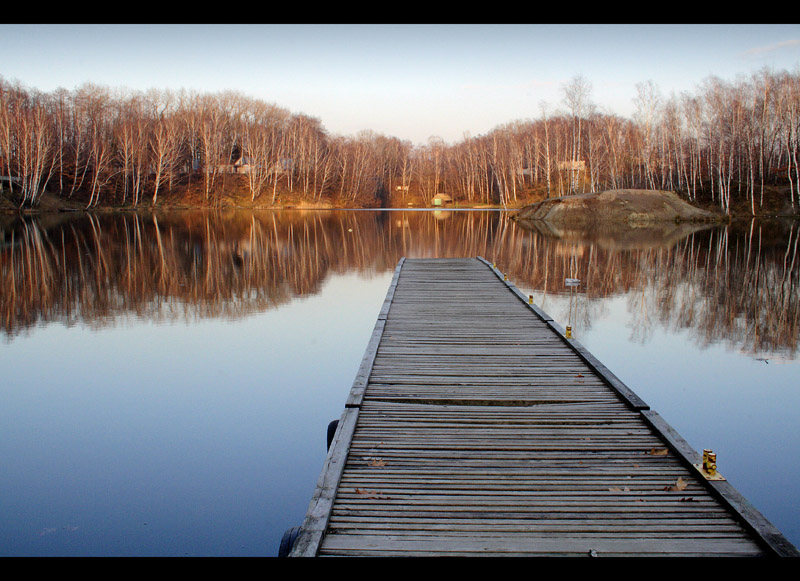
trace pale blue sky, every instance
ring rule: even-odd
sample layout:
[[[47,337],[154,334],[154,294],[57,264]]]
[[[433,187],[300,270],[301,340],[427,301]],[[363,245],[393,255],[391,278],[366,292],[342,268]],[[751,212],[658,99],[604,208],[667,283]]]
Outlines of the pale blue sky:
[[[229,89],[316,117],[332,134],[351,135],[365,128],[422,144],[435,135],[453,144],[468,132],[475,137],[509,121],[540,116],[540,101],[546,101],[552,110],[562,105],[562,86],[580,74],[592,84],[591,100],[607,111],[625,116],[633,115],[637,83],[653,80],[664,95],[682,91],[695,92],[703,80],[713,74],[729,82],[762,68],[800,70],[800,25],[620,25],[608,24],[562,25],[301,25],[102,25],[0,25],[0,74],[7,80],[17,80],[27,87],[49,92],[59,87],[71,90],[86,81],[111,87],[190,89],[205,93]]]

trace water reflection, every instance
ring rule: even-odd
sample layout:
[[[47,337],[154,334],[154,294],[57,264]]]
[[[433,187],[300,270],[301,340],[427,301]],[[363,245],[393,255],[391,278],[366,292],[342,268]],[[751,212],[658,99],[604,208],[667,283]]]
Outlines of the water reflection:
[[[580,232],[522,228],[501,211],[312,211],[254,212],[234,211],[227,213],[189,212],[31,217],[0,222],[0,328],[8,339],[41,322],[79,323],[100,329],[127,315],[154,321],[207,318],[237,318],[281,306],[295,297],[315,294],[331,273],[383,273],[393,269],[400,257],[483,256],[494,262],[518,285],[544,295],[565,293],[564,278],[580,278],[577,320],[589,327],[602,298],[626,294],[643,341],[656,322],[670,329],[690,329],[700,343],[725,342],[735,349],[792,358],[796,355],[800,314],[798,302],[798,225],[792,222],[752,223],[713,228],[689,227],[622,233],[615,231]]]
[[[767,353],[794,358],[797,350],[800,314],[798,296],[798,225],[793,221],[761,223],[753,222],[722,227],[676,226],[669,231],[649,230],[643,233],[634,229],[626,239],[621,233],[585,232],[548,233],[546,242],[534,250],[526,249],[529,258],[519,261],[510,256],[506,259],[511,276],[544,293],[564,293],[564,279],[568,277],[581,279],[581,300],[577,304],[576,320],[588,328],[593,318],[592,309],[603,308],[599,299],[626,294],[639,341],[646,341],[656,322],[671,330],[690,329],[699,345],[725,342],[732,348],[753,354]],[[664,236],[660,245],[652,235],[657,232]]]
[[[483,256],[496,263],[523,290],[535,293],[548,312],[563,322],[569,297],[564,278],[580,278],[575,294],[578,338],[698,449],[711,446],[724,460],[724,475],[797,545],[797,466],[784,458],[798,455],[796,367],[752,361],[796,358],[798,310],[798,224],[766,223],[658,235],[662,241],[604,232],[529,231],[498,211],[285,211],[279,212],[53,215],[22,220],[0,215],[0,332],[6,343],[0,351],[4,379],[0,409],[0,454],[9,466],[0,532],[7,540],[0,554],[17,556],[104,555],[275,555],[284,530],[301,523],[325,456],[325,426],[340,413],[399,257]],[[687,341],[725,343],[731,348],[695,349]],[[631,327],[646,345],[633,345],[624,336]],[[760,355],[741,358],[740,349]]]

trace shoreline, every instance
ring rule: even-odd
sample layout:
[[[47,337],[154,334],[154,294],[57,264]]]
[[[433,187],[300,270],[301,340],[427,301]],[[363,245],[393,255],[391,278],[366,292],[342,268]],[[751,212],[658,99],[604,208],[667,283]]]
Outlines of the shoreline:
[[[527,208],[545,201],[563,201],[570,196],[545,200],[526,200],[511,204],[460,203],[443,206],[431,206],[420,204],[394,204],[383,207],[375,206],[342,205],[325,202],[311,202],[298,198],[276,203],[257,203],[232,197],[218,204],[188,202],[184,200],[171,200],[166,196],[156,204],[142,203],[136,206],[128,205],[103,204],[92,207],[75,200],[66,200],[55,194],[46,194],[36,208],[17,208],[8,197],[0,194],[0,215],[15,216],[29,216],[59,214],[145,213],[183,211],[336,211],[340,210],[389,211],[462,211],[497,210],[510,212],[515,219]],[[762,210],[753,214],[749,206],[732,207],[730,213],[726,214],[720,212],[712,205],[685,202],[698,210],[711,211],[719,216],[719,222],[726,222],[757,219],[800,219],[800,208],[793,209],[785,206],[779,209],[773,204],[766,204]]]

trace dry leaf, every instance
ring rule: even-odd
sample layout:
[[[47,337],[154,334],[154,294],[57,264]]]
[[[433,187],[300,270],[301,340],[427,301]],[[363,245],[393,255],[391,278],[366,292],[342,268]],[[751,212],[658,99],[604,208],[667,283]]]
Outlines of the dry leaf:
[[[622,488],[616,487],[611,487],[610,486],[609,491],[616,492],[630,492],[630,489],[627,487]]]
[[[664,490],[671,491],[681,491],[685,489],[689,484],[681,478],[683,477],[679,477],[676,481],[674,485],[665,487]]]
[[[668,450],[666,449],[660,449],[652,448],[648,453],[649,455],[660,456],[664,456],[668,454]]]
[[[369,466],[376,467],[384,467],[387,463],[381,459],[373,459],[370,463],[369,461]]]
[[[363,495],[368,495],[368,499],[377,500],[388,499],[391,497],[385,496],[381,496],[379,491],[370,490],[366,489],[355,488],[356,493]]]

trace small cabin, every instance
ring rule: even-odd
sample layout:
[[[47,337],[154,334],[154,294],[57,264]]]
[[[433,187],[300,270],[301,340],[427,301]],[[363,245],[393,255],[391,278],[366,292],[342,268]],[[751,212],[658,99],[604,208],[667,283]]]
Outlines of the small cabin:
[[[443,193],[439,193],[434,196],[432,200],[433,206],[439,207],[446,206],[452,204],[453,200],[451,196]]]

